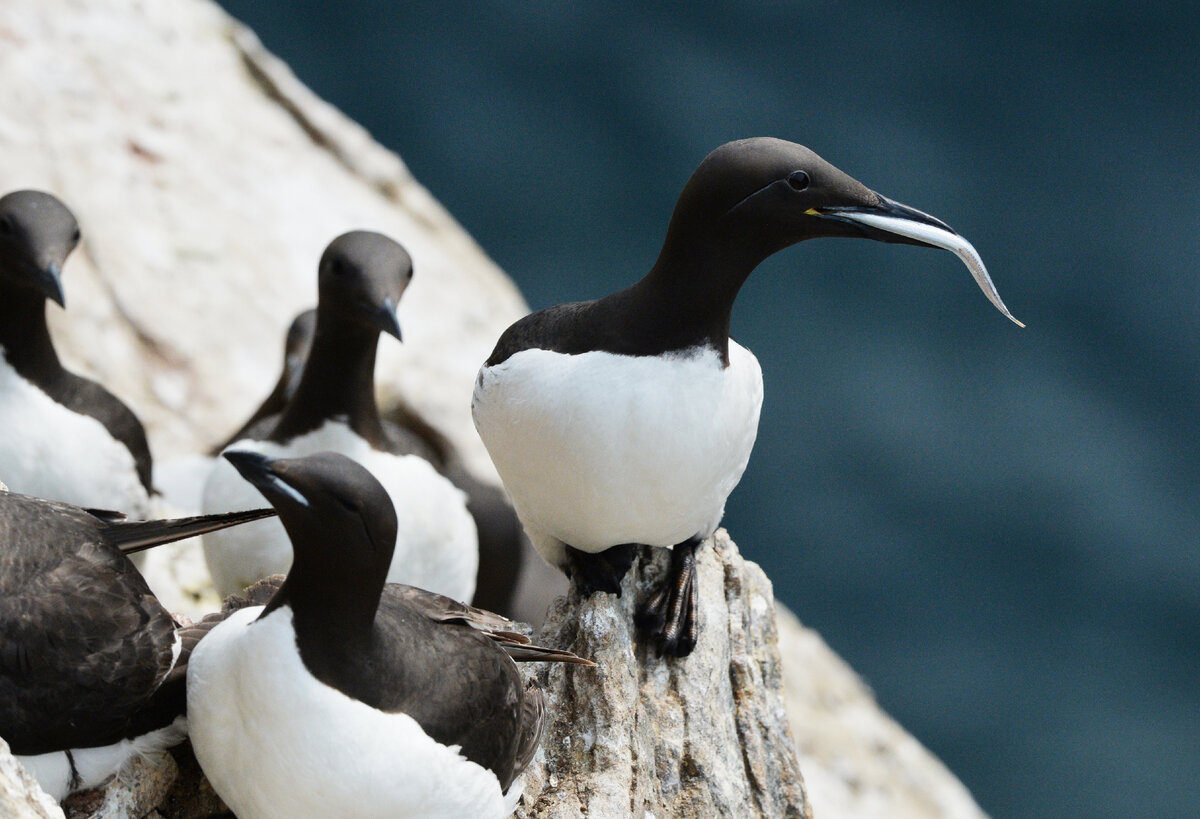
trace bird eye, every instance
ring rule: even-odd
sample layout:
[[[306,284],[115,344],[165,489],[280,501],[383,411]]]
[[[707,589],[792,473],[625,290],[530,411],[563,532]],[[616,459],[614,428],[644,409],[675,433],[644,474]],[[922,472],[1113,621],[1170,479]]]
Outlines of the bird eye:
[[[7,236],[12,235],[14,231],[12,222],[10,218],[6,216],[7,217],[0,218],[0,233]]]
[[[798,191],[802,191],[808,188],[810,183],[810,177],[804,170],[796,170],[789,175],[788,182],[791,188]]]
[[[74,230],[72,237],[72,242],[77,244],[80,240],[81,236],[81,231],[77,226]]]

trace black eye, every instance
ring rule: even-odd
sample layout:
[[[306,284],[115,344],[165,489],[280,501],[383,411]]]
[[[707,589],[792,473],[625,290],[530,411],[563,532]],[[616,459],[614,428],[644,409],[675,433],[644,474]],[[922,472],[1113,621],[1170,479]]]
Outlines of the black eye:
[[[8,236],[13,234],[14,230],[12,221],[9,217],[0,218],[0,234]]]
[[[810,177],[804,170],[796,170],[791,173],[788,178],[788,183],[793,190],[802,191],[808,188],[810,183]]]
[[[77,226],[74,230],[72,237],[72,243],[77,244],[81,237],[81,231]]]
[[[338,257],[333,260],[331,268],[333,273],[338,276],[345,274],[348,270],[349,266],[344,258]]]

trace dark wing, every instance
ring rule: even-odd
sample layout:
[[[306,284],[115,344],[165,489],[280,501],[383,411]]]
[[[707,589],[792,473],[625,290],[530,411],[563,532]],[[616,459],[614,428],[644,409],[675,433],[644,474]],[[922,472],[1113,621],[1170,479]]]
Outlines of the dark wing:
[[[284,574],[278,574],[266,577],[245,588],[241,593],[227,596],[222,603],[221,614],[227,616],[240,609],[252,606],[265,606],[282,586],[286,578]]]
[[[58,380],[49,392],[53,392],[53,398],[68,408],[80,414],[91,416],[101,423],[113,437],[127,448],[134,460],[139,480],[149,494],[154,492],[151,479],[152,467],[151,455],[143,425],[132,410],[100,384],[71,373],[64,373],[67,377]]]
[[[133,553],[209,532],[276,515],[275,509],[266,508],[239,512],[222,513],[167,520],[125,521],[102,521],[102,535],[105,541],[126,554]]]
[[[449,441],[410,408],[401,403],[388,411],[388,417],[382,421],[386,437],[386,448],[394,455],[415,455],[429,462],[440,472],[444,472],[444,467],[453,448]]]
[[[425,732],[443,745],[459,745],[463,756],[493,771],[504,787],[511,781],[521,732],[523,681],[516,666],[487,633],[468,623],[480,619],[471,609],[427,592],[398,593],[408,587],[388,586],[377,613],[374,652],[365,662],[355,681],[366,689],[376,686],[377,704],[358,696],[383,711],[406,713],[419,723]],[[348,677],[344,666],[331,672]],[[345,685],[335,684],[344,693],[350,693]],[[420,610],[404,600],[416,600]]]
[[[449,597],[407,585],[390,583],[385,586],[383,597],[401,603],[437,623],[459,623],[490,634],[506,634],[511,641],[528,643],[530,639],[520,632],[527,627],[495,613],[461,603]]]
[[[41,565],[20,588],[10,588],[0,601],[0,731],[16,754],[34,754],[67,748],[104,745],[168,724],[179,712],[154,725],[162,716],[148,717],[143,711],[173,663],[175,621],[150,592],[139,573],[123,558],[118,562],[106,547],[86,543],[51,566]]]
[[[381,711],[405,713],[417,721],[428,735],[445,745],[459,745],[463,756],[493,771],[505,788],[513,780],[524,737],[525,684],[510,654],[550,661],[581,662],[571,653],[536,647],[505,618],[411,586],[388,584],[381,596],[370,646],[329,653],[327,648],[306,653],[306,632],[297,632],[298,645],[309,669],[318,679]]]
[[[521,728],[513,773],[513,778],[520,775],[532,760],[540,743],[545,727],[545,705],[542,691],[535,681],[529,680],[526,684],[523,698]]]
[[[387,584],[384,591],[384,598],[403,604],[434,622],[448,624],[460,624],[481,632],[501,647],[510,658],[517,662],[537,661],[542,662],[556,662],[594,666],[594,662],[565,650],[534,645],[524,632],[529,627],[491,612],[461,603],[445,596],[403,584]]]

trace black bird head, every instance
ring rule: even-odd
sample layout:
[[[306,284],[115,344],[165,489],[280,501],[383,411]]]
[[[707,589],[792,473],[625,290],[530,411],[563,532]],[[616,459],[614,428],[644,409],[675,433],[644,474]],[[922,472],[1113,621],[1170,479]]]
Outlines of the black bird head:
[[[823,237],[852,237],[949,249],[962,259],[989,300],[1006,316],[1020,325],[1003,304],[975,249],[945,223],[923,212],[898,203],[876,193],[801,145],[774,138],[752,138],[723,144],[705,158],[683,188],[670,223],[664,253],[687,253],[680,248],[691,247],[698,253],[727,253],[732,268],[746,273],[766,257],[801,240]]]
[[[74,215],[63,203],[51,194],[33,190],[19,190],[0,197],[0,280],[9,285],[33,290],[63,306],[65,302],[61,279],[62,267],[67,257],[79,242],[80,230]]]
[[[381,589],[393,556],[397,531],[397,520],[391,499],[381,484],[366,468],[342,454],[326,452],[295,459],[274,459],[248,450],[228,450],[222,454],[244,478],[256,486],[270,504],[276,509],[293,545],[294,556],[293,571],[302,565],[318,578],[325,574],[377,579]]]
[[[412,259],[403,247],[383,234],[366,231],[353,231],[340,235],[328,245],[320,261],[318,281],[320,311],[331,310],[344,320],[387,333],[400,340],[401,333],[396,311],[399,300],[413,275]]]

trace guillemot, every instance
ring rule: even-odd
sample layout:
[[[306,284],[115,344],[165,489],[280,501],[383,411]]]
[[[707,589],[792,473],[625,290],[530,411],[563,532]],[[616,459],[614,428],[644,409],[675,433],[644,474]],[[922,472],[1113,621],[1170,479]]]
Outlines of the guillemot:
[[[367,467],[383,484],[396,505],[399,523],[392,580],[413,583],[464,602],[473,599],[478,561],[477,533],[463,494],[423,458],[406,453],[391,440],[381,420],[374,392],[376,349],[381,331],[400,339],[396,306],[412,275],[412,260],[403,247],[383,234],[355,230],[335,238],[326,249],[319,263],[316,319],[311,347],[293,395],[275,420],[260,422],[232,447],[257,451],[275,457],[295,457],[327,450],[341,452]],[[292,556],[285,531],[277,521],[203,538],[206,560],[218,593],[228,595],[263,577],[286,572]],[[230,464],[219,458],[204,487],[202,511],[213,512],[253,507],[259,500],[255,489],[240,478]]]
[[[432,464],[435,469],[466,495],[466,507],[476,526],[479,558],[472,604],[510,617],[514,616],[516,588],[525,562],[524,553],[529,547],[522,526],[502,489],[475,476],[466,465],[452,441],[401,399],[380,419],[390,448],[394,454],[419,456]],[[241,439],[265,437],[277,422],[300,381],[316,328],[316,310],[310,309],[298,314],[289,326],[285,339],[282,367],[274,388],[238,431],[214,450],[214,455]]]
[[[277,510],[295,551],[291,569],[265,607],[245,608],[222,623],[196,648],[188,667],[188,703],[191,738],[196,755],[211,785],[239,817],[502,817],[510,814],[521,789],[512,784],[535,753],[544,722],[541,689],[523,682],[514,659],[591,664],[571,653],[532,645],[503,618],[414,587],[386,583],[396,538],[396,510],[380,483],[364,467],[334,452],[276,461],[251,451],[227,450],[223,455]]]
[[[686,656],[695,645],[697,604],[693,584],[695,550],[719,525],[727,498],[742,476],[755,440],[762,398],[762,373],[755,357],[729,337],[732,304],[745,279],[763,259],[801,240],[820,237],[852,237],[949,249],[962,259],[989,300],[1014,323],[973,246],[942,222],[927,214],[880,196],[801,145],[777,139],[757,138],[727,143],[708,155],[687,182],[676,204],[658,260],[638,283],[598,300],[560,305],[528,315],[507,328],[477,376],[472,406],[476,426],[536,548],[549,562],[562,568],[585,595],[600,590],[616,593],[638,545],[673,548],[671,576],[644,604],[637,621],[663,654]]]
[[[275,514],[270,509],[172,520],[123,521],[119,513],[84,508],[12,492],[0,492],[0,735],[48,793],[59,801],[72,791],[100,784],[133,756],[171,746],[186,736],[184,674],[190,650],[210,624],[183,628],[157,600],[127,555],[159,545]]]
[[[216,456],[227,447],[241,439],[260,437],[268,434],[294,394],[310,349],[316,326],[316,309],[309,309],[301,312],[293,319],[285,335],[284,354],[281,372],[272,390],[258,407],[235,433],[210,451],[211,455]]]
[[[78,223],[69,209],[53,195],[35,190],[20,190],[0,197],[0,470],[14,491],[90,507],[120,509],[139,519],[148,515],[151,486],[151,456],[143,426],[131,410],[101,385],[63,369],[46,325],[46,299],[65,307],[61,275],[63,263],[81,239]]]

